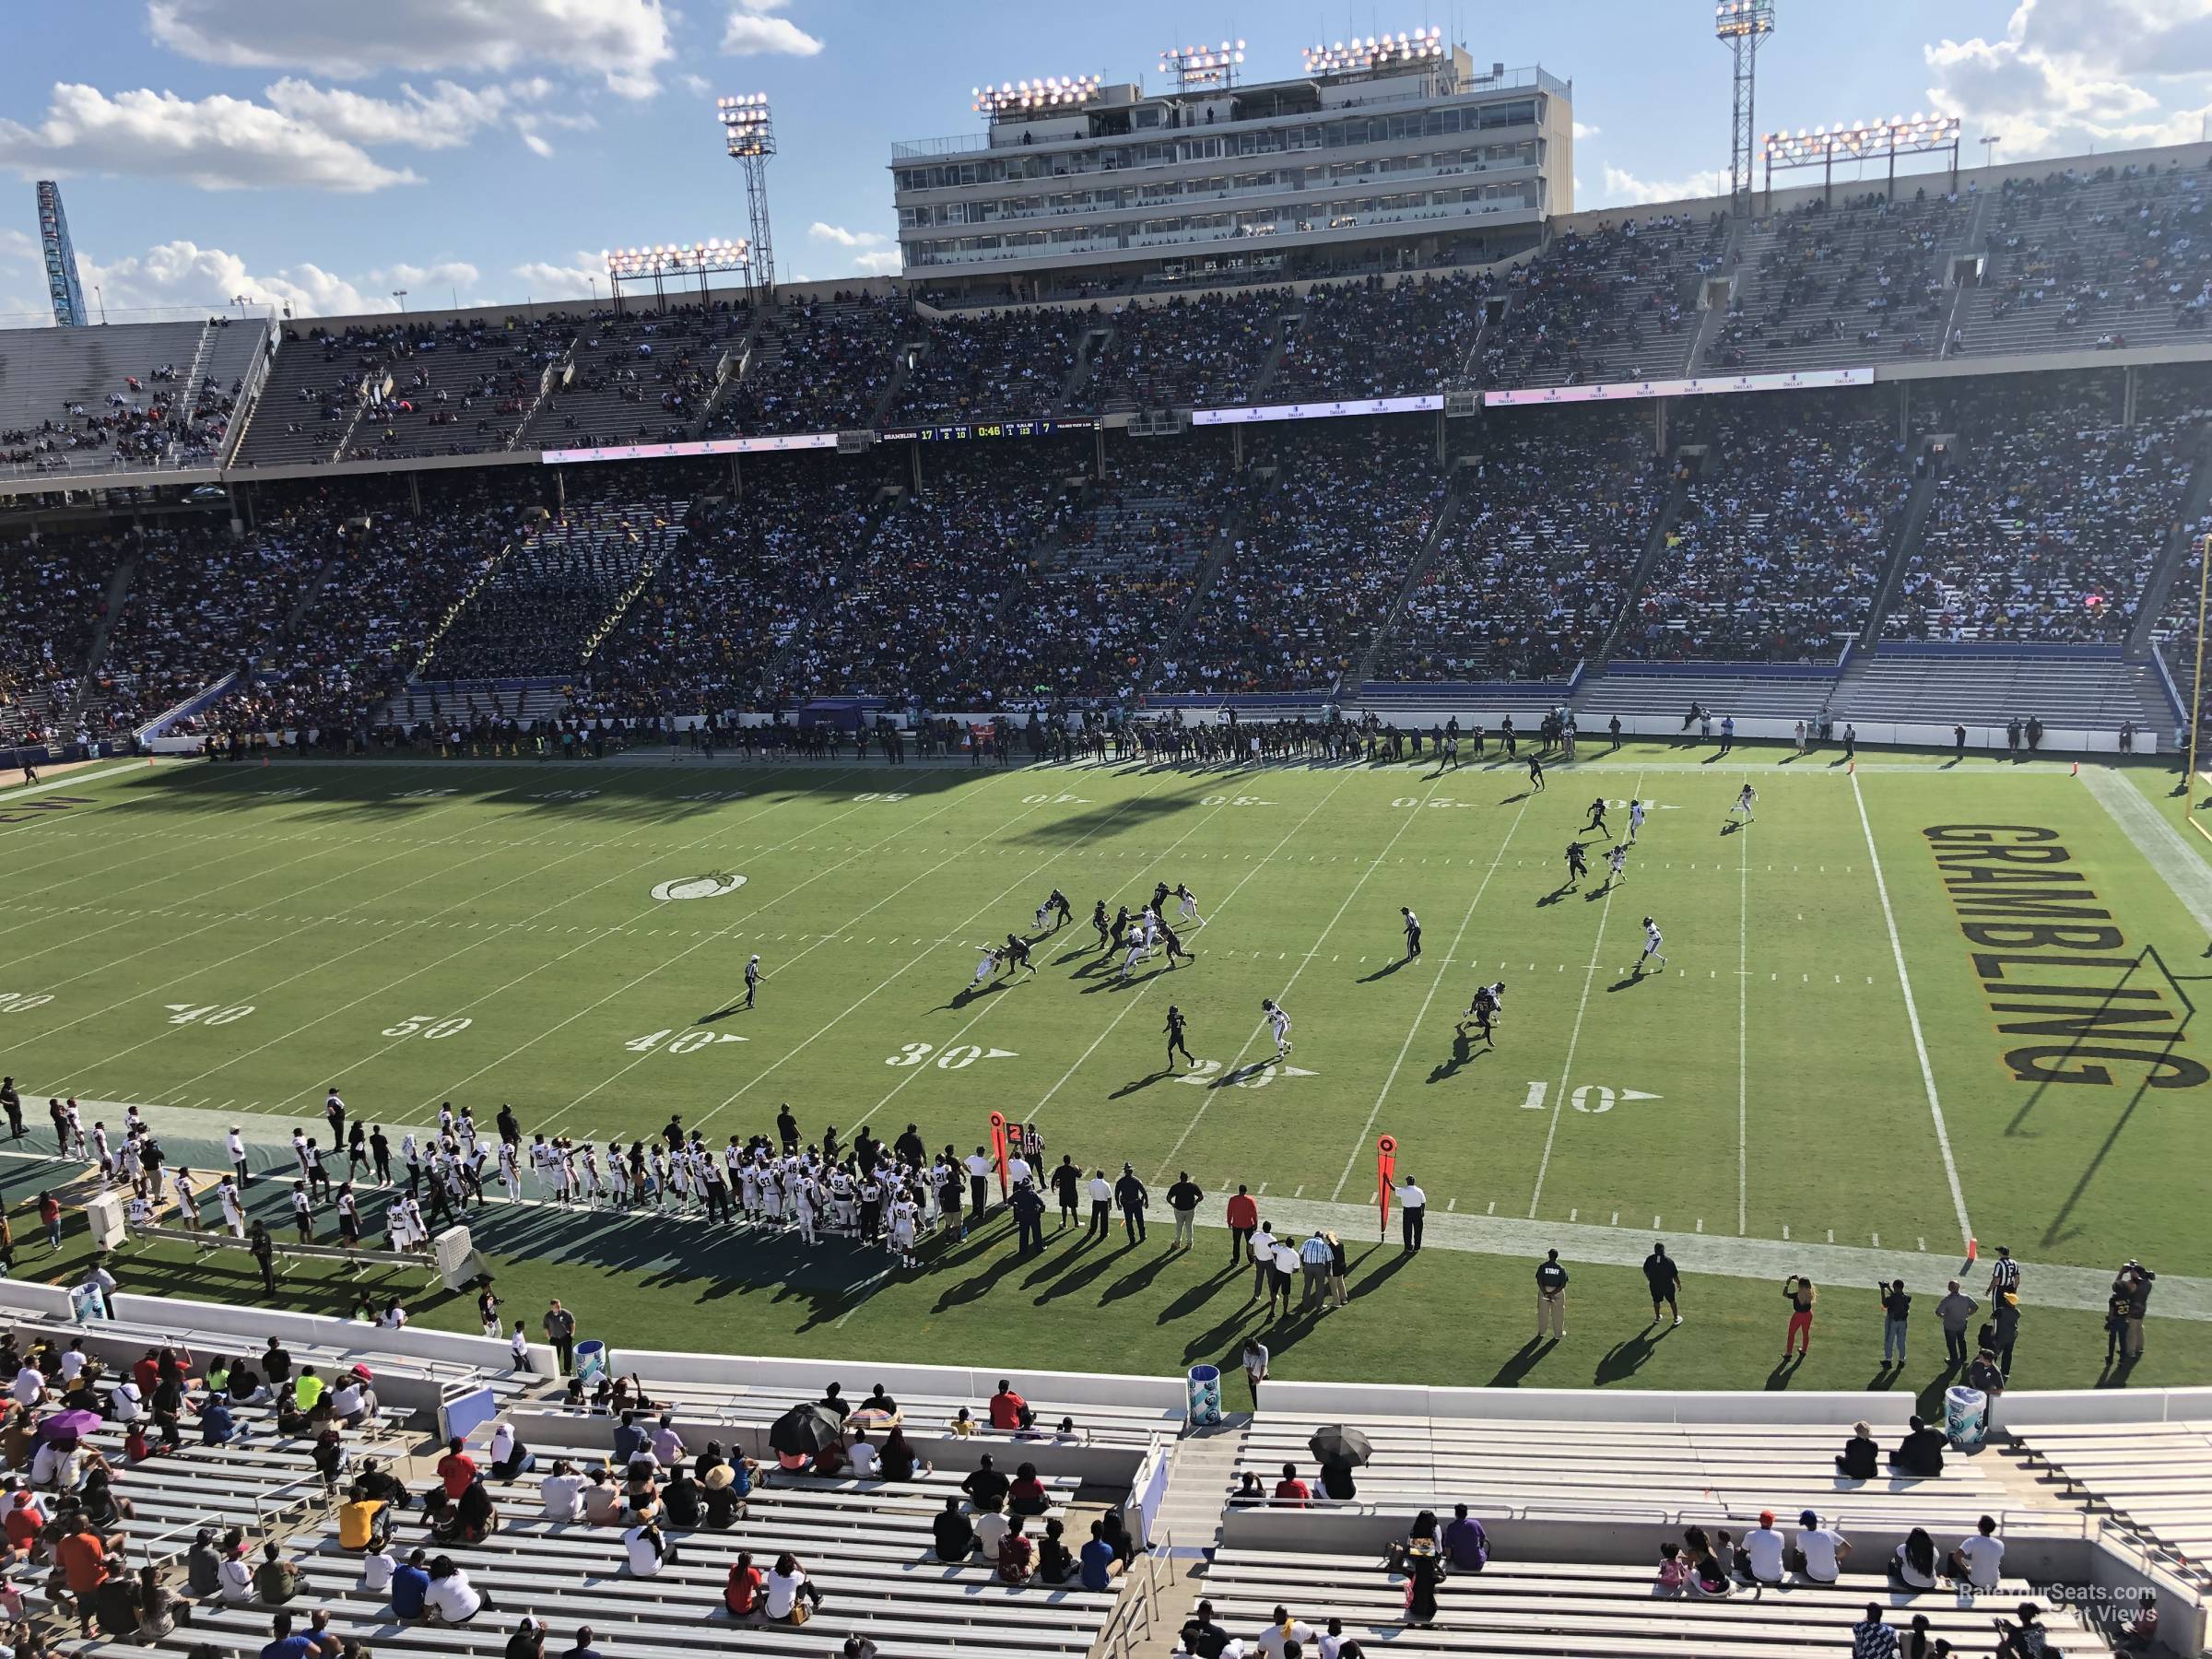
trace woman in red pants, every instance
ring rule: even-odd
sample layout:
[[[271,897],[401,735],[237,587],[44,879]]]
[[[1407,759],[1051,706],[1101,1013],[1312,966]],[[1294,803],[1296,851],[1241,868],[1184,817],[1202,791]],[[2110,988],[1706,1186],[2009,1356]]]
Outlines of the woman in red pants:
[[[1792,1309],[1785,1336],[1784,1357],[1786,1361],[1802,1338],[1799,1359],[1808,1355],[1817,1294],[1815,1287],[1810,1279],[1802,1276],[1792,1276],[1783,1283],[1783,1291]]]

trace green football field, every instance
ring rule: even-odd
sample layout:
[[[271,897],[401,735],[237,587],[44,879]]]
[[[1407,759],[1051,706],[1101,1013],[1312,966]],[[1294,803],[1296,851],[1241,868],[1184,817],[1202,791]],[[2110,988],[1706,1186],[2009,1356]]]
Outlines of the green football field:
[[[677,1116],[715,1141],[767,1129],[788,1100],[812,1140],[829,1124],[973,1147],[994,1110],[1040,1125],[1048,1153],[1164,1182],[1184,1170],[1212,1193],[1246,1182],[1300,1229],[1328,1222],[1371,1239],[1377,1136],[1429,1194],[1431,1235],[1466,1219],[1459,1248],[1510,1253],[1537,1228],[1617,1230],[1638,1256],[1656,1230],[1686,1262],[1783,1263],[1795,1244],[1924,1257],[1927,1280],[1957,1269],[1967,1236],[2036,1263],[2104,1270],[2134,1255],[2177,1277],[2212,1273],[2203,1207],[2211,1094],[2190,1011],[2212,970],[2192,895],[2212,868],[2179,819],[2171,771],[1869,754],[1860,763],[1643,744],[1554,769],[1539,793],[1514,764],[1182,771],[1090,766],[1002,771],[682,762],[386,762],[97,768],[0,803],[0,1067],[18,1079],[41,1136],[49,1093],[231,1118],[272,1149],[337,1086],[361,1118],[424,1125],[441,1102],[516,1109],[526,1130],[629,1141]],[[1137,908],[1159,879],[1195,889],[1194,964],[1123,969],[1099,953],[1086,920],[1094,899]],[[971,984],[983,944],[1020,932],[1054,886],[1077,906],[1073,925],[1036,939],[1035,971]],[[1619,886],[1605,886],[1606,838],[1581,831],[1594,797],[1624,835],[1631,796],[1652,807]],[[1453,1030],[1475,985],[1506,985],[1494,1048]],[[1162,1063],[1169,1003],[1185,1012],[1195,1068]],[[1279,1065],[1259,1004],[1274,996],[1294,1018],[1292,1053]],[[1665,968],[1636,971],[1647,913],[1665,930]],[[1399,906],[1419,913],[1425,952],[1404,960]],[[751,952],[766,972],[757,1008],[735,1009]],[[1755,822],[1734,828],[1727,808],[1747,780],[1758,788]],[[1580,835],[1593,872],[1567,888],[1563,852]]]

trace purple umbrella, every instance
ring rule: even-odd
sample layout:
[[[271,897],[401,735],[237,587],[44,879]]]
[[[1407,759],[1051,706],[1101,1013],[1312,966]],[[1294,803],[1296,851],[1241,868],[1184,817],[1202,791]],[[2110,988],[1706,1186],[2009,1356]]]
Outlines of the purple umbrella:
[[[42,1439],[56,1444],[72,1444],[101,1427],[103,1420],[99,1414],[86,1410],[71,1410],[50,1415],[39,1424],[38,1431]]]

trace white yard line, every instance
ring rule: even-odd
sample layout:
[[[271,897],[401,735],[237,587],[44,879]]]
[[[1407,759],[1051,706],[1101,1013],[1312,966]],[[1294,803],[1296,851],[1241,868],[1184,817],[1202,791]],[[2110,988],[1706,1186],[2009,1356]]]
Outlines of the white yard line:
[[[1568,1099],[1575,1053],[1586,1014],[1589,997],[1605,943],[1605,935],[1616,889],[1608,883],[1601,907],[1600,923],[1571,1029],[1559,1085],[1554,1092],[1553,1105],[1528,1211],[1530,1220],[1536,1217],[1559,1125]],[[1642,773],[1640,770],[1631,795],[1641,799]]]
[[[349,881],[394,859],[409,856],[409,851],[401,851],[326,878],[296,892],[278,896],[241,912],[212,921],[181,935],[161,940],[122,957],[103,962],[57,983],[65,985],[114,969],[139,957],[171,948],[183,941],[234,921],[250,918],[255,912],[294,900],[301,894],[338,882]],[[197,965],[152,987],[139,990],[103,1007],[53,1027],[40,1030],[30,1041],[41,1041],[88,1020],[102,1017],[132,1003],[145,1000],[197,975],[211,972],[242,958],[313,928],[329,925],[330,919],[315,919],[211,963]],[[458,865],[450,865],[432,871],[378,895],[386,898],[392,893],[402,892],[424,881],[430,880],[477,861],[470,858]],[[347,905],[335,913],[338,916],[344,916],[355,907]],[[126,918],[125,922],[112,925],[124,925],[134,918]]]
[[[1382,852],[1360,874],[1334,917],[1316,940],[1313,947],[1301,955],[1282,992],[1275,998],[1280,1006],[1307,963],[1312,960],[1328,934],[1369,877],[1404,832],[1418,817],[1420,806],[1411,808]],[[1227,1080],[1234,1077],[1257,1034],[1256,1030],[1241,1049],[1235,1060],[1217,1075],[1215,1085],[1204,1090],[1199,1106],[1162,1159],[1154,1180],[1162,1179],[1209,1109],[1217,1088],[1230,1085]],[[1331,798],[1352,773],[1347,773],[1289,829],[1272,849],[1248,871],[1216,907],[1217,916],[1249,881],[1255,877]],[[1069,1069],[1037,1104],[1040,1111],[1151,987],[1149,983],[1138,992]],[[1436,781],[1431,782],[1429,795],[1435,794]]]
[[[2080,773],[2080,781],[2160,877],[2204,933],[2212,936],[2212,868],[2148,799],[2119,771],[2100,765],[2088,767]]]
[[[1904,958],[1901,944],[1862,790],[1854,774],[1852,781],[1853,794],[1862,825],[1911,1030],[1942,1163],[1954,1205],[1962,1246],[1972,1238],[1971,1224]]]
[[[910,878],[778,966],[780,972],[830,938],[844,932],[918,883],[936,874],[938,870],[991,844],[1006,830],[1048,805],[1042,802],[1030,806]],[[811,1044],[938,947],[933,942],[898,969],[877,982],[850,1006],[778,1057],[693,1124],[692,1128],[697,1132],[782,1064]],[[947,931],[956,934],[970,925],[977,916],[1004,903],[1007,895],[1059,857],[1065,856],[1070,847],[1016,879],[993,899]],[[572,1100],[557,1119],[624,1076],[650,1056],[641,1054]],[[1112,812],[1116,814],[1146,794],[1133,794]],[[1076,843],[1100,831],[1092,830]]]
[[[184,1089],[269,1048],[296,1038],[318,1025],[398,987],[500,937],[511,936],[516,926],[524,926],[614,882],[621,880],[662,858],[687,853],[706,836],[684,845],[648,856],[618,870],[586,888],[563,893],[559,899],[525,917],[522,923],[486,933],[477,940],[372,987],[347,1001],[326,1009],[288,1030],[238,1053],[176,1086]],[[462,906],[477,904],[488,896],[521,882],[535,882],[565,863],[598,850],[590,842],[575,851],[500,881],[490,888],[474,890],[417,921],[401,925],[411,930],[435,924],[436,918]],[[396,935],[385,934],[290,976],[271,989],[287,989],[299,980],[387,942]],[[749,813],[740,823],[750,821],[805,795],[791,795]],[[329,1074],[334,1077],[349,1075],[367,1062],[365,1058]],[[688,804],[677,801],[663,818],[679,816]],[[395,1046],[399,1038],[366,1058],[373,1059]],[[134,1047],[141,1047],[157,1039],[148,1039]],[[267,988],[253,994],[268,995]]]
[[[1422,1027],[1443,978],[1441,969],[1433,979],[1350,1152],[1345,1169],[1331,1194],[1331,1201],[1337,1201],[1350,1178],[1378,1119],[1383,1104],[1413,1041]],[[1446,955],[1446,965],[1458,961],[1463,940],[1480,902],[1499,867],[1533,800],[1533,793],[1525,795],[1474,894]]]
[[[1747,896],[1748,844],[1745,827],[1735,831],[1739,843],[1739,920],[1738,1007],[1739,1018],[1738,1073],[1738,1236],[1747,1233],[1747,935],[1748,900]]]
[[[1203,816],[1165,849],[1157,853],[1147,854],[1147,863],[1156,865],[1163,861],[1194,834],[1209,823],[1225,808],[1225,804],[1206,810]],[[1005,999],[994,994],[944,1042],[938,1045],[940,1053],[947,1051],[975,1025],[987,1016],[990,1011]],[[916,1077],[920,1075],[922,1067],[916,1066],[905,1072],[896,1083],[864,1114],[859,1126],[864,1125],[887,1105]],[[1014,887],[1010,887],[1006,890],[1010,893]],[[1136,995],[1142,996],[1141,987]],[[1047,866],[1040,865],[1040,869]],[[900,971],[904,972],[903,967]],[[875,994],[870,991],[869,995]]]
[[[120,870],[149,858],[168,858],[172,862],[150,877],[124,886],[103,888],[99,895],[100,908],[112,908],[114,900],[147,888],[180,879],[195,886],[191,899],[150,907],[149,915],[175,912],[216,893],[264,881],[273,872],[319,856],[313,849],[277,865],[265,865],[238,879],[206,888],[196,887],[196,877],[224,862],[243,857],[265,858],[274,849],[321,837],[324,831],[310,828],[241,843],[234,832],[214,837],[225,849],[189,865],[175,862],[177,838],[162,829],[124,837],[124,843],[149,836],[166,837],[161,845],[145,854],[109,863],[41,888],[11,890],[8,908],[16,908],[18,901],[84,880],[105,880]],[[95,908],[88,904],[33,907],[39,913],[0,929],[0,936]],[[253,795],[233,803],[212,803],[203,816],[211,818],[251,809]],[[44,949],[75,948],[87,939],[126,924],[119,922]],[[84,856],[87,850],[78,848],[71,856]],[[33,950],[18,960],[43,952]],[[135,914],[125,921],[143,919]]]
[[[83,839],[71,830],[51,838],[59,849],[50,857],[10,865],[12,872],[19,877],[65,862],[96,856],[103,861],[95,868],[46,887],[11,889],[7,895],[10,903],[76,880],[100,878],[138,859],[112,860],[115,848],[154,838],[161,838],[161,846],[147,857],[173,853],[178,842],[230,839],[229,831],[179,833],[171,824],[126,833],[115,838],[100,837],[100,845],[60,845]],[[250,810],[260,797],[242,794],[229,801],[218,797],[196,810],[195,819],[206,820]],[[92,802],[95,806],[128,806],[154,797],[132,797],[119,802]],[[53,820],[57,830],[63,828],[63,820]]]
[[[747,912],[738,920],[709,933],[695,943],[656,963],[492,1061],[423,1099],[416,1109],[459,1092],[463,1087],[549,1037],[669,967],[733,933],[745,922],[858,859],[866,856],[958,804],[960,793],[947,788],[946,803],[867,846],[857,849]],[[605,931],[584,940],[558,956],[535,965],[514,979],[465,1006],[470,1008],[500,994],[605,937]],[[812,835],[867,803],[857,802],[844,813],[801,833]],[[618,926],[628,926],[658,910],[657,902]]]
[[[22,951],[15,959],[21,962],[55,950],[77,950],[88,940],[151,917],[196,904],[214,895],[237,888],[265,884],[273,874],[324,855],[324,848],[313,848],[276,864],[263,864],[237,878],[194,891],[189,899],[152,907],[142,915],[134,914],[53,944]],[[265,858],[271,850],[313,837],[315,831],[303,830],[263,842],[250,842],[241,847],[232,841],[230,851],[218,853],[196,865],[167,870],[148,879],[112,891],[105,897],[118,897],[163,881],[196,876],[200,872],[238,858]],[[0,929],[1,936],[93,907],[81,904],[47,912]],[[68,984],[102,970],[97,966],[57,983]],[[246,914],[266,909],[281,900],[273,899],[250,908]],[[176,936],[180,940],[206,930],[203,928]]]

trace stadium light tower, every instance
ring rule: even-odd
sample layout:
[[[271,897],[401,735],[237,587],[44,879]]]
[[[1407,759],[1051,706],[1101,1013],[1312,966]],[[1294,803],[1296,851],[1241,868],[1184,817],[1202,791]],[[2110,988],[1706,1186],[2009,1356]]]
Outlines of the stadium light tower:
[[[54,324],[60,326],[82,326],[88,322],[78,272],[58,182],[39,180],[35,191],[44,262]]]
[[[1766,135],[1761,141],[1766,175],[1765,187],[1771,208],[1773,173],[1777,170],[1818,166],[1823,169],[1825,195],[1832,194],[1832,170],[1836,162],[1855,163],[1886,159],[1888,165],[1887,197],[1895,199],[1897,158],[1902,155],[1950,152],[1951,186],[1956,189],[1961,126],[1959,117],[1917,112],[1910,118],[1897,114],[1887,121],[1861,122]]]
[[[654,287],[657,309],[665,310],[665,278],[671,276],[697,276],[701,307],[707,302],[709,275],[726,273],[750,274],[748,244],[741,239],[711,238],[699,244],[661,244],[602,252],[617,312],[621,310],[622,284],[625,280],[650,279]]]
[[[1159,55],[1159,73],[1175,76],[1179,90],[1186,92],[1208,89],[1230,90],[1234,85],[1238,69],[1244,63],[1246,41],[1240,39],[1233,41],[1224,40],[1217,45],[1195,44],[1164,49]]]
[[[1714,36],[1731,47],[1734,66],[1730,172],[1732,213],[1747,214],[1754,185],[1756,69],[1759,49],[1775,28],[1773,0],[1719,0],[1714,16]]]
[[[739,161],[744,170],[748,214],[751,291],[759,305],[773,304],[776,278],[766,184],[766,163],[778,150],[771,107],[765,92],[719,99],[718,117],[724,133],[726,155]]]

